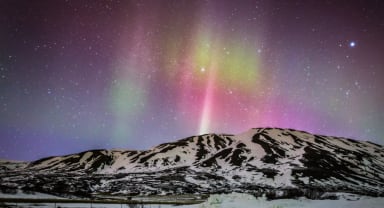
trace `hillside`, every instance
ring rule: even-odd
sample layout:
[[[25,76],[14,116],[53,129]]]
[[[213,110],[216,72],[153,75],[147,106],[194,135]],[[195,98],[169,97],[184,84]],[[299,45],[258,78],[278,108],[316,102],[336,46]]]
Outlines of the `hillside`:
[[[64,156],[44,158],[27,164],[1,170],[0,186],[3,191],[11,191],[17,189],[53,193],[58,195],[79,196],[87,197],[97,194],[134,195],[200,193],[227,193],[233,191],[251,193],[255,195],[268,194],[272,198],[300,196],[304,195],[310,198],[319,198],[324,192],[347,192],[373,196],[384,195],[384,150],[383,146],[369,142],[329,136],[313,135],[306,132],[289,129],[267,128],[256,128],[239,135],[211,134],[190,137],[173,142],[162,144],[145,151],[125,150],[93,150]]]

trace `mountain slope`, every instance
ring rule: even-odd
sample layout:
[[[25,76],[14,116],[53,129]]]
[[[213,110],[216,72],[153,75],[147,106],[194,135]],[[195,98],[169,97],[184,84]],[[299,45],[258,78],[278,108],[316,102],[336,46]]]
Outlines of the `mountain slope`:
[[[47,184],[47,188],[37,188],[50,192],[57,189],[57,182],[50,180],[48,176],[42,179],[41,176],[54,175],[65,181],[75,177],[82,178],[84,183],[71,182],[67,188],[71,190],[81,189],[83,193],[106,193],[125,194],[129,193],[148,194],[183,193],[212,193],[236,190],[242,192],[260,193],[269,190],[289,190],[289,194],[307,190],[355,192],[370,195],[382,195],[384,191],[384,150],[383,146],[367,142],[348,139],[310,134],[306,132],[289,129],[267,128],[256,128],[239,135],[206,134],[187,138],[174,142],[162,144],[145,151],[117,150],[95,150],[64,156],[46,158],[29,163],[26,167],[21,167],[13,171],[20,175],[31,173],[27,179],[22,180],[18,177],[13,177],[5,171],[0,180],[0,184],[12,187],[9,182],[29,184],[26,189],[36,189],[35,181],[43,181]]]
[[[26,162],[18,161],[13,161],[1,160],[0,158],[0,172],[3,171],[11,171],[11,170],[24,168],[27,164]]]

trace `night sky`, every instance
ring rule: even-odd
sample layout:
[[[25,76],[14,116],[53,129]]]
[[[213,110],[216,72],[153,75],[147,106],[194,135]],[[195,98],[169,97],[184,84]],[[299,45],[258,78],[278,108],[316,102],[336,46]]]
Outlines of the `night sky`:
[[[43,1],[0,0],[0,159],[32,160],[47,156],[68,154],[91,149],[107,148],[146,149],[161,143],[210,132],[238,134],[254,127],[272,127],[293,128],[316,133],[384,143],[384,1],[379,0],[311,1],[236,1],[232,0],[202,1],[183,0],[121,1],[48,0]]]

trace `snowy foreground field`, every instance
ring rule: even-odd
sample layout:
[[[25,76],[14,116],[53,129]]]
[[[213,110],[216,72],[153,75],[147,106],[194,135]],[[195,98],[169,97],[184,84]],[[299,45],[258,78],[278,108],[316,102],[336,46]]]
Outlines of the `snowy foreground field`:
[[[301,207],[320,208],[329,207],[368,208],[382,208],[384,204],[384,198],[375,198],[363,196],[350,195],[346,194],[340,195],[340,200],[319,200],[297,199],[299,200],[291,199],[285,199],[268,201],[264,198],[255,198],[254,196],[245,194],[231,193],[233,194],[214,195],[210,196],[207,201],[200,204],[179,206],[159,204],[143,204],[145,205],[137,204],[133,205],[121,204],[101,204],[79,203],[6,203],[0,204],[0,207],[4,207],[39,208],[57,207],[66,208],[90,208],[88,207],[97,208],[142,208],[140,207],[149,208],[169,208],[173,207],[182,208],[246,208],[250,207],[261,208],[294,208]],[[0,197],[4,197],[4,195],[0,195]]]

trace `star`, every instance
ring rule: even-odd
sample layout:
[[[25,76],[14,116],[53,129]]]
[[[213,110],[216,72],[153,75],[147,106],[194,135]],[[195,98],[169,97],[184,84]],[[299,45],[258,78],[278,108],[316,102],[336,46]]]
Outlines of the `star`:
[[[350,47],[353,48],[356,46],[356,42],[355,41],[351,41],[349,44]]]

